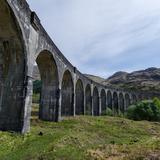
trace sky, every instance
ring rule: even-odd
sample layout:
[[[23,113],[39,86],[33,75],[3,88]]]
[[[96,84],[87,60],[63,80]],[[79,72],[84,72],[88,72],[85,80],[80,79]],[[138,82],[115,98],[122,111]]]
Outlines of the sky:
[[[68,60],[83,73],[92,74],[106,78],[114,73],[118,71],[123,71],[130,72],[143,69],[150,67],[160,67],[160,0],[28,0],[31,9],[35,11],[39,17],[44,27],[54,42]]]

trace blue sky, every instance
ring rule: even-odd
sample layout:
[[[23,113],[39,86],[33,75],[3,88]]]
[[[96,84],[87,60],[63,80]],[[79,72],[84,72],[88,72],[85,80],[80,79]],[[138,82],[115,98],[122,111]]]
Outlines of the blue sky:
[[[130,72],[136,70],[144,69],[150,67],[160,67],[160,0],[28,0],[31,9],[35,11],[39,17],[43,25],[55,43],[69,61],[83,73],[94,74],[103,77],[107,77],[118,71],[125,71]]]

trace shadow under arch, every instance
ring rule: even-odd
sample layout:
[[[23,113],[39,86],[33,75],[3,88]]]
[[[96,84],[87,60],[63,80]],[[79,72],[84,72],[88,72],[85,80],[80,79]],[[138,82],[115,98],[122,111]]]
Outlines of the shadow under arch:
[[[124,101],[124,97],[122,93],[120,93],[119,96],[119,108],[122,113],[124,113],[125,109]]]
[[[76,95],[75,94],[76,98],[76,115],[83,115],[84,113],[84,89],[83,85],[82,80],[78,79],[76,85],[75,93]]]
[[[85,89],[85,106],[86,104],[85,109],[85,114],[88,115],[92,115],[92,101],[91,92],[91,88],[90,84],[87,84],[86,88]]]
[[[99,96],[97,87],[94,87],[93,94],[93,115],[98,116],[99,116]]]
[[[132,94],[132,104],[136,104],[137,102],[137,98],[135,94]]]
[[[119,108],[118,99],[118,95],[115,91],[113,94],[113,109],[115,114],[118,114],[119,112]]]
[[[74,115],[74,105],[73,107],[74,101],[74,86],[72,76],[70,71],[68,70],[66,70],[63,75],[62,82],[61,97],[62,95],[61,108],[61,115],[64,116],[70,116]]]
[[[26,83],[27,79],[26,78],[26,47],[25,42],[20,25],[20,24],[14,13],[8,4],[6,0],[1,0],[0,3],[0,39],[0,130],[11,130],[21,132],[23,131],[25,121],[29,121],[25,119],[25,108],[26,88],[25,88],[27,84]],[[27,129],[28,125],[27,127],[26,125],[26,131]]]
[[[37,55],[36,62],[38,66],[42,83],[40,99],[40,103],[39,116],[40,119],[48,121],[57,121],[58,119],[58,101],[59,99],[58,94],[59,86],[58,69],[56,63],[53,56],[49,51],[45,50],[43,52],[42,50],[38,56]]]
[[[107,108],[113,109],[112,104],[112,94],[110,90],[108,90],[107,93]]]
[[[125,111],[130,105],[130,98],[129,94],[126,93],[125,96]]]
[[[101,108],[102,114],[106,114],[106,108],[107,110],[106,101],[106,93],[104,89],[102,89],[101,92]]]

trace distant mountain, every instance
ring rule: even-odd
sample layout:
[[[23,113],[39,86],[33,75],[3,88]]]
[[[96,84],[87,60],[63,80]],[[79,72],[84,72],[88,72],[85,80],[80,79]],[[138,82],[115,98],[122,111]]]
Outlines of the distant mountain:
[[[123,72],[117,72],[113,75],[107,79],[103,81],[103,84],[109,86],[115,87],[118,88],[131,89],[137,91],[135,90],[148,91],[160,91],[160,69],[158,68],[149,68],[145,70],[136,71],[131,73]]]

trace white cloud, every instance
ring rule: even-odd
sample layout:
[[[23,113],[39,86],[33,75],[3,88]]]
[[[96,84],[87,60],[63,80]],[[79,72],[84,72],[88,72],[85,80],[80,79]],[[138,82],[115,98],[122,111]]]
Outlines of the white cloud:
[[[53,40],[68,59],[83,72],[95,73],[103,76],[122,69],[127,70],[137,69],[144,66],[149,67],[149,65],[155,66],[159,66],[153,55],[157,56],[157,51],[160,50],[160,45],[156,45],[156,50],[152,47],[155,40],[155,44],[160,38],[160,0],[86,0],[36,0],[27,0],[30,4],[31,8],[33,8],[37,11],[44,26],[51,36]],[[139,64],[138,58],[139,54],[143,55],[143,66]],[[151,57],[150,62],[146,61],[146,57]],[[146,47],[150,51],[155,51],[153,52],[146,52]],[[134,61],[134,67],[129,65]],[[124,64],[119,64],[123,61]],[[125,58],[129,56],[130,58]]]

